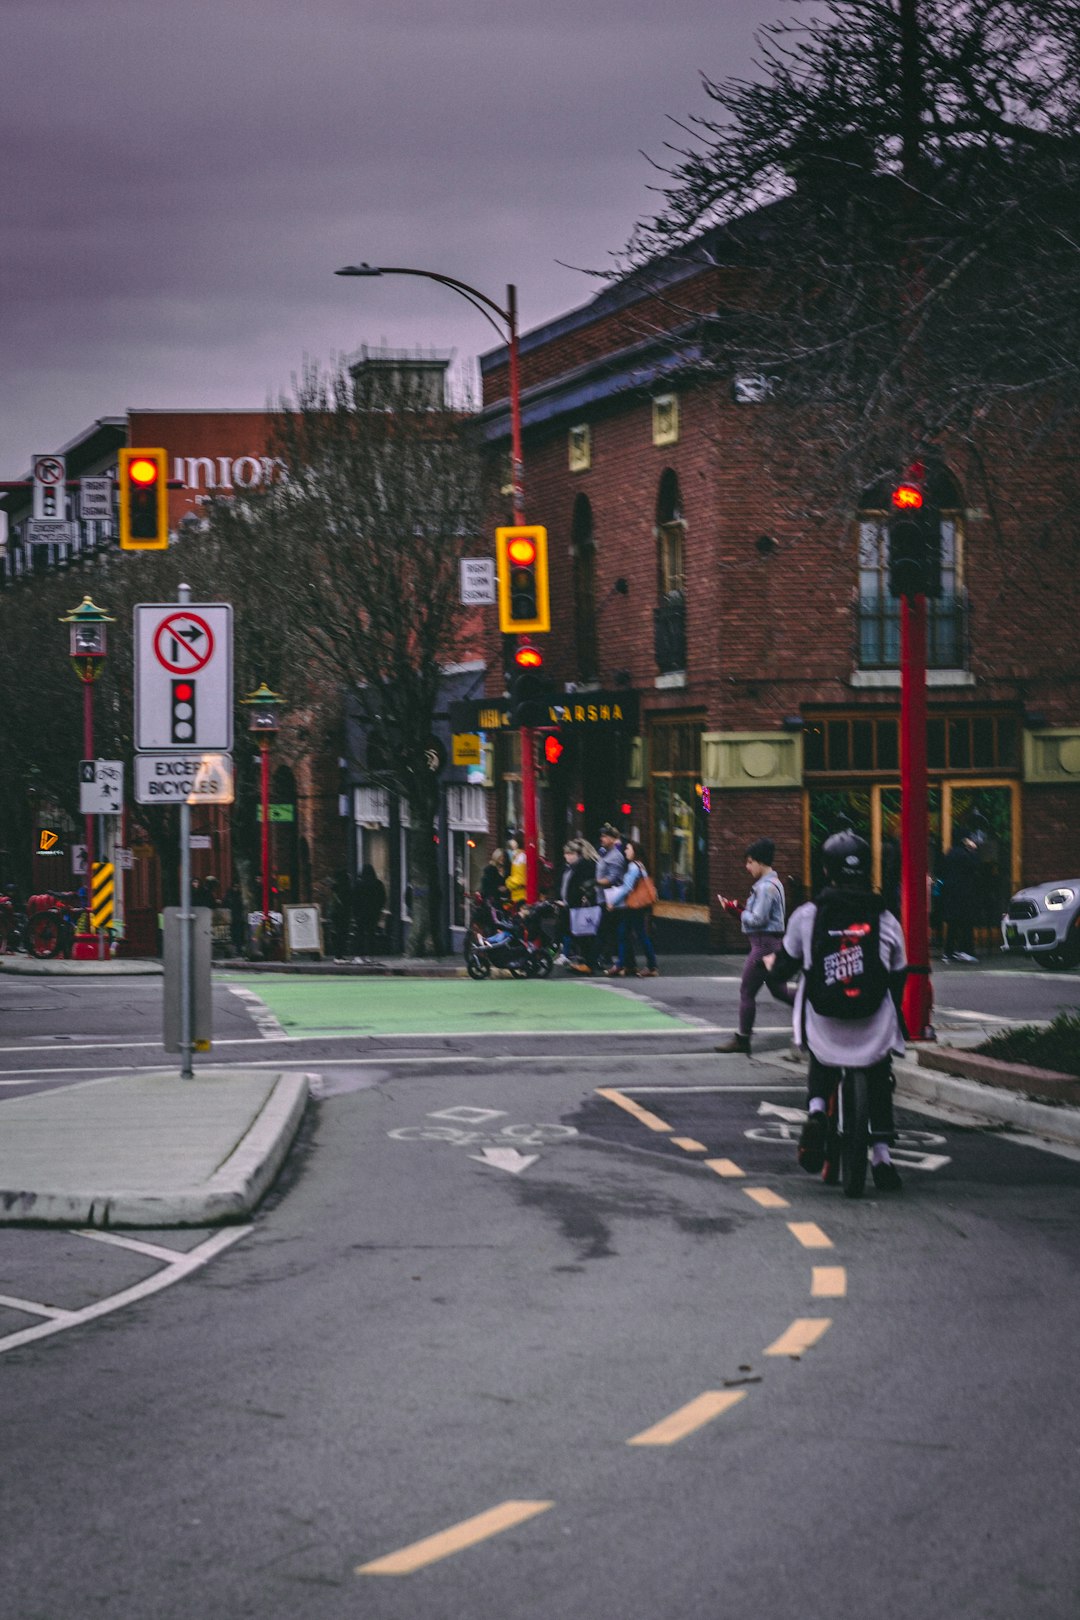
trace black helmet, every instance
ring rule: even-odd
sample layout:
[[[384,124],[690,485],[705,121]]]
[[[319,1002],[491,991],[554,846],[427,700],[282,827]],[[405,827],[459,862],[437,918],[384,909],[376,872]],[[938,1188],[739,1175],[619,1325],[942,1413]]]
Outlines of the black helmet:
[[[868,886],[870,879],[871,853],[869,844],[852,830],[844,830],[834,834],[827,839],[822,849],[822,858],[827,879],[833,884],[854,887]]]

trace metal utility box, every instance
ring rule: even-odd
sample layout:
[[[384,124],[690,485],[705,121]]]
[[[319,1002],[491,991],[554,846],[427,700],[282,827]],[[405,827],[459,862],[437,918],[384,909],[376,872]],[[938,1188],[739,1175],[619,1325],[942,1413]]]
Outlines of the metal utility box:
[[[206,1050],[210,1046],[212,1030],[211,983],[211,909],[202,906],[193,908],[192,937],[192,1040],[196,1050]],[[179,1052],[181,1048],[181,938],[180,907],[167,907],[164,912],[164,1047],[167,1052]]]

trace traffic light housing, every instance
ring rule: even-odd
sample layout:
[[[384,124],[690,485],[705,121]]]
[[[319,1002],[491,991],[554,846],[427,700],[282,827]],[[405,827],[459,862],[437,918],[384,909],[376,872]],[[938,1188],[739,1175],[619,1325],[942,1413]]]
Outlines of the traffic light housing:
[[[127,550],[167,549],[168,540],[167,452],[163,449],[123,449],[119,451],[118,479],[120,547]]]
[[[193,746],[196,734],[196,684],[190,677],[184,677],[171,680],[170,725],[170,742],[175,743],[185,743]]]
[[[936,598],[941,595],[941,557],[940,512],[927,498],[921,478],[911,477],[895,485],[890,492],[890,512],[888,520],[888,550],[889,590],[896,597],[923,595]]]
[[[537,649],[527,645],[518,647],[514,655],[514,667],[510,681],[510,723],[513,728],[534,728],[548,725],[552,722],[549,711],[554,695],[553,684],[544,673],[542,656]]]
[[[496,529],[499,618],[501,631],[505,634],[548,632],[550,627],[547,531],[543,526],[516,526]]]

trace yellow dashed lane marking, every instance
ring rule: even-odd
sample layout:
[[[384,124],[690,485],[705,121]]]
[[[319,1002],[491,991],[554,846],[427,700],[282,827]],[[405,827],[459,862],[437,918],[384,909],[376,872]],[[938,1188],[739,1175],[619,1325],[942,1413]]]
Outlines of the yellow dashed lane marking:
[[[597,1088],[597,1094],[616,1104],[652,1130],[666,1133],[671,1131],[672,1127],[656,1115],[647,1110],[635,1101],[614,1088]]]
[[[692,1138],[679,1136],[681,1137],[672,1137],[673,1144],[678,1146],[686,1151],[696,1153],[703,1153],[708,1151],[707,1147]]]
[[[846,1271],[844,1267],[813,1267],[812,1272],[812,1286],[811,1293],[813,1298],[837,1298],[846,1297],[847,1287]]]
[[[798,1242],[807,1249],[818,1249],[833,1248],[833,1243],[818,1225],[812,1222],[795,1223],[789,1222],[788,1227]]]
[[[745,1176],[745,1172],[736,1165],[732,1160],[723,1158],[705,1160],[705,1165],[721,1177],[730,1178],[741,1178]]]
[[[798,1356],[817,1342],[831,1326],[831,1319],[825,1318],[798,1319],[790,1325],[786,1332],[764,1351],[765,1356]]]
[[[628,1445],[647,1446],[670,1445],[684,1438],[736,1404],[744,1398],[745,1391],[707,1391],[659,1422],[627,1441]]]
[[[354,1573],[365,1575],[401,1575],[411,1573],[522,1523],[553,1507],[553,1501],[508,1500],[489,1510],[395,1552],[357,1567]]]
[[[743,1189],[745,1195],[763,1208],[770,1209],[790,1208],[789,1203],[771,1189],[762,1187],[751,1187]]]

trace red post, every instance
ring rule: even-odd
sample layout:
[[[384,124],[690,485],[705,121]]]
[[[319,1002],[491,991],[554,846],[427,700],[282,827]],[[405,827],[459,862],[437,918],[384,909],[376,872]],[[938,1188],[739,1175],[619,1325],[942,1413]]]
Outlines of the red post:
[[[927,664],[927,615],[926,596],[902,597],[901,620],[901,805],[902,915],[909,969],[903,1004],[906,1023],[912,1040],[934,1039],[931,1020],[933,1002],[929,955],[928,863],[929,821],[928,813],[926,668]]]
[[[261,795],[262,817],[261,841],[263,919],[265,924],[269,921],[270,903],[270,833],[269,810],[270,786],[269,763],[269,738],[259,738],[261,758]]]
[[[517,316],[516,287],[510,284],[507,289],[507,311],[509,330],[509,381],[511,424],[511,481],[515,525],[524,524],[524,480],[520,390],[519,351]],[[523,808],[523,829],[526,859],[526,901],[531,904],[539,899],[539,869],[535,761],[535,733],[532,727],[523,727],[520,732],[521,754],[521,777]]]

